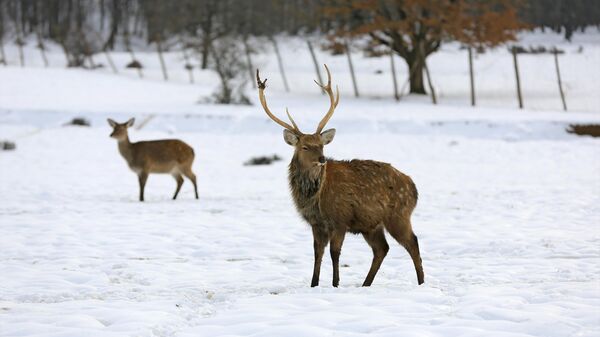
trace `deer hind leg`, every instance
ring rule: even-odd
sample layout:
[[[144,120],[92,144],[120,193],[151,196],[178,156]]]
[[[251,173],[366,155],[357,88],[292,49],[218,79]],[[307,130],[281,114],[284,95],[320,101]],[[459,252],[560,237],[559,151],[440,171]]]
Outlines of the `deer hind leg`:
[[[330,240],[330,253],[332,261],[333,269],[333,279],[332,283],[333,287],[338,287],[339,283],[339,259],[341,252],[341,247],[342,247],[345,235],[345,231],[340,230],[335,232],[334,232]]]
[[[144,193],[145,185],[147,181],[148,177],[148,173],[144,171],[143,171],[138,174],[139,187],[140,187],[139,199],[140,201],[144,201]]]
[[[198,195],[196,179],[196,175],[192,172],[191,167],[185,167],[183,170],[183,174],[193,183],[195,195],[195,198],[198,199]]]
[[[311,282],[311,287],[319,286],[319,281],[321,264],[324,253],[325,248],[327,244],[328,240],[327,236],[313,226],[314,252],[314,263],[313,274]]]
[[[172,175],[176,181],[177,183],[177,185],[176,190],[173,197],[173,200],[175,200],[179,192],[184,181],[183,177],[178,173],[173,173]]]
[[[371,266],[369,271],[363,284],[364,287],[370,286],[372,283],[386,255],[389,250],[389,246],[385,238],[384,231],[383,227],[381,226],[371,232],[367,233],[362,233],[364,238],[372,249],[373,251],[373,258]]]
[[[417,276],[418,282],[419,285],[424,283],[424,275],[417,236],[413,233],[410,221],[410,219],[405,219],[397,218],[389,224],[386,227],[388,231],[408,252],[413,262]]]

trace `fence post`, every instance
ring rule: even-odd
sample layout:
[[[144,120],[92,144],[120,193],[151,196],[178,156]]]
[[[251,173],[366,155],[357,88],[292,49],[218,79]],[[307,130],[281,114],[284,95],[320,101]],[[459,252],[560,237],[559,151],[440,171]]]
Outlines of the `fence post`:
[[[567,107],[565,98],[562,86],[562,83],[560,73],[558,58],[558,51],[556,47],[554,47],[553,50],[555,65],[557,75],[558,85],[564,111],[567,111]]]
[[[519,103],[519,108],[522,109],[523,107],[523,103],[521,89],[519,73],[518,67],[517,54],[516,48],[514,45],[511,50],[512,51],[514,67],[516,79],[517,93],[517,95]]]
[[[102,48],[103,52],[104,53],[109,64],[114,73],[118,73],[118,71],[110,55],[106,46]],[[94,34],[95,32],[96,39],[100,46],[101,44],[102,46],[102,38],[100,34],[100,33],[95,31]]]
[[[132,59],[132,64],[133,62],[137,62],[139,63],[139,67],[136,67],[138,74],[140,78],[143,78],[143,74],[141,66],[141,62],[137,61],[133,50],[131,47],[130,43],[129,34],[125,34],[124,38],[125,42],[126,49],[129,53]]]
[[[25,67],[25,61],[24,57],[23,46],[25,43],[21,38],[19,33],[17,33],[16,43],[18,47],[19,55],[19,59],[20,65],[21,67]]]
[[[470,45],[468,48],[469,72],[470,74],[470,86],[471,92],[470,90],[471,98],[471,105],[474,106],[476,105],[475,93],[474,80],[473,59],[472,56],[472,48]]]
[[[163,75],[165,81],[168,81],[168,75],[165,62],[163,57],[162,46],[162,42],[160,37],[159,37],[156,43],[158,53],[162,71]]]
[[[320,68],[311,42],[308,39],[306,40],[309,51],[311,55],[312,60],[314,64],[316,73],[319,83],[323,83],[320,71]],[[322,94],[326,94],[323,88],[321,88],[321,89]]]
[[[44,62],[44,66],[47,67],[49,65],[47,57],[45,52],[46,48],[43,42],[43,39],[39,30],[40,29],[36,29],[36,33],[38,42],[38,46],[37,46],[40,50],[41,55]]]
[[[400,96],[399,96],[397,79],[394,58],[394,52],[390,47],[390,62],[392,77],[393,81],[394,93],[395,100],[398,101],[400,100]]]
[[[193,67],[193,65],[191,64],[189,56],[188,57],[186,46],[184,41],[182,37],[180,35],[179,37],[179,42],[181,46],[185,64],[184,68],[188,71],[189,76],[190,84],[194,84]]]
[[[348,40],[345,40],[344,42],[350,71],[354,89],[355,97],[359,97],[359,93],[356,80],[354,69],[351,57],[351,51],[349,45]]]
[[[433,86],[432,83],[428,67],[424,58],[423,63],[424,67],[428,83],[428,84],[431,94],[433,104],[436,105],[437,103],[437,99],[435,91]]]
[[[251,51],[247,41],[248,37],[249,36],[245,36],[243,39],[244,46],[246,57],[247,67],[249,71],[250,79],[250,83],[252,84],[252,88],[256,90],[256,82],[254,78],[253,70],[254,68],[251,57]]]
[[[5,53],[4,49],[3,40],[1,36],[0,37],[0,63],[1,63],[5,66],[7,66],[7,62]]]
[[[290,91],[286,77],[281,56],[276,39],[275,38],[271,36],[270,39],[274,47],[278,62],[280,71],[283,81],[286,92]]]

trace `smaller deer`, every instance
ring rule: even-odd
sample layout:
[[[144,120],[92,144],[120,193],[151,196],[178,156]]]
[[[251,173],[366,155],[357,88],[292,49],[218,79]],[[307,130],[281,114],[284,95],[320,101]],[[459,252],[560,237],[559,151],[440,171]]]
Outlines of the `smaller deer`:
[[[150,141],[130,142],[128,135],[128,128],[133,126],[135,120],[133,117],[125,123],[118,123],[109,118],[108,123],[114,129],[110,137],[117,139],[119,152],[125,159],[130,169],[138,175],[140,189],[139,200],[144,202],[144,189],[149,173],[169,173],[175,178],[177,185],[173,199],[175,200],[179,192],[184,181],[182,174],[191,180],[194,186],[195,198],[198,199],[196,177],[192,170],[192,165],[195,157],[193,148],[179,139],[170,139]]]
[[[418,284],[424,283],[424,275],[417,237],[412,230],[411,215],[417,203],[418,193],[415,185],[410,177],[402,173],[387,163],[368,160],[341,161],[324,158],[324,146],[332,142],[336,129],[323,130],[339,103],[339,90],[334,94],[331,85],[331,74],[325,64],[328,80],[326,86],[316,82],[329,96],[330,107],[313,134],[304,134],[298,127],[286,109],[291,125],[281,120],[272,113],[268,107],[264,92],[267,80],[261,81],[258,70],[256,74],[260,102],[267,115],[275,122],[284,128],[284,141],[294,148],[294,154],[290,164],[288,173],[289,183],[295,205],[300,214],[311,227],[313,235],[314,265],[311,286],[318,286],[320,270],[325,248],[329,243],[333,269],[333,286],[337,287],[339,283],[339,259],[343,242],[347,232],[362,235],[373,251],[373,258],[370,269],[364,281],[363,286],[371,285],[389,249],[384,233],[386,231],[407,250],[411,258],[416,272]]]

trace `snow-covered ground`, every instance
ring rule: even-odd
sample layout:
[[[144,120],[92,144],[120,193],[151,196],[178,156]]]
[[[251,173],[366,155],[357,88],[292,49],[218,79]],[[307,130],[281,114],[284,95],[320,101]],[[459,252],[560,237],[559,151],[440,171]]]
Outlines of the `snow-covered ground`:
[[[326,147],[326,154],[339,159],[362,158],[389,162],[413,178],[421,195],[412,221],[420,243],[427,283],[417,287],[414,269],[406,251],[388,237],[391,248],[371,288],[360,288],[371,261],[371,250],[361,237],[348,235],[343,248],[340,288],[331,288],[331,260],[324,259],[320,287],[309,288],[313,256],[311,231],[295,212],[287,187],[287,165],[293,150],[283,142],[281,131],[258,106],[238,107],[195,104],[213,90],[210,72],[197,72],[197,85],[185,84],[187,73],[173,71],[170,82],[161,81],[156,55],[138,53],[147,67],[145,80],[132,73],[112,74],[108,71],[65,70],[59,53],[50,54],[52,68],[8,66],[0,68],[0,139],[15,140],[17,151],[0,153],[0,336],[545,336],[600,336],[600,140],[570,135],[563,131],[570,122],[600,122],[598,87],[598,39],[592,36],[583,41],[584,53],[569,52],[560,59],[565,69],[582,69],[565,74],[574,112],[562,113],[554,92],[536,96],[526,110],[514,110],[513,87],[489,91],[489,99],[476,109],[468,107],[468,78],[453,79],[467,65],[450,66],[453,49],[432,58],[431,67],[440,84],[441,105],[434,107],[425,99],[410,99],[397,103],[388,97],[389,85],[379,80],[374,70],[390,61],[356,58],[367,98],[354,99],[348,82],[342,86],[342,100],[329,125],[338,129],[335,141]],[[170,176],[151,175],[146,190],[146,203],[137,202],[137,180],[120,156],[105,119],[109,116],[121,122],[132,116],[147,123],[143,129],[130,131],[131,140],[177,137],[195,147],[200,200],[194,200],[191,184],[186,180],[178,201],[169,200],[176,185]],[[308,57],[290,65],[291,94],[283,92],[272,58],[264,57],[260,69],[273,85],[266,91],[271,109],[280,113],[288,106],[303,130],[311,131],[327,108],[327,100],[312,85],[313,67]],[[285,159],[270,166],[242,166],[249,157],[276,153]],[[347,81],[344,57],[330,57],[335,83]],[[504,78],[498,85],[512,85],[511,68],[490,67],[488,74]],[[92,128],[62,126],[75,115],[91,120]],[[543,79],[546,66],[533,58],[528,65]],[[284,46],[289,60],[302,45],[292,41]],[[504,51],[479,56],[501,64]],[[127,55],[114,54],[119,64],[127,63]],[[448,90],[456,90],[460,97],[452,100]]]

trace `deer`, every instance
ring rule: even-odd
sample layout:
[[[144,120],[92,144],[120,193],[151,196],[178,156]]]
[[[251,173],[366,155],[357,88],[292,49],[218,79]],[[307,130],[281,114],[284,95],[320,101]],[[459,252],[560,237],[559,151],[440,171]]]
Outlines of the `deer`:
[[[184,180],[182,175],[188,178],[193,184],[194,188],[195,198],[198,199],[196,177],[192,170],[192,166],[195,156],[193,148],[181,140],[175,139],[169,139],[148,141],[130,142],[128,134],[128,129],[134,125],[135,120],[133,117],[124,123],[118,123],[108,117],[107,121],[114,131],[109,136],[117,140],[119,152],[125,160],[132,171],[137,174],[139,183],[139,201],[144,202],[144,191],[147,180],[150,173],[171,174],[175,179],[177,184],[175,192],[171,199],[176,200]]]
[[[332,142],[336,133],[334,128],[323,131],[339,103],[339,90],[336,85],[335,96],[331,86],[331,74],[326,64],[327,85],[314,81],[329,97],[329,109],[318,125],[315,133],[309,134],[302,133],[286,107],[286,113],[292,125],[285,122],[274,115],[269,109],[264,92],[267,80],[261,81],[258,69],[256,75],[260,103],[269,118],[284,128],[283,133],[284,141],[295,149],[288,170],[288,181],[295,207],[301,216],[311,227],[313,236],[314,264],[311,287],[318,286],[322,260],[326,246],[329,244],[333,270],[332,287],[339,287],[339,258],[346,233],[361,234],[372,250],[373,256],[370,268],[362,286],[366,287],[371,285],[389,249],[384,231],[388,232],[409,253],[415,268],[419,285],[424,284],[424,275],[417,236],[412,232],[411,215],[417,203],[418,192],[411,178],[387,163],[370,160],[359,160],[341,161],[324,157],[324,146]]]

